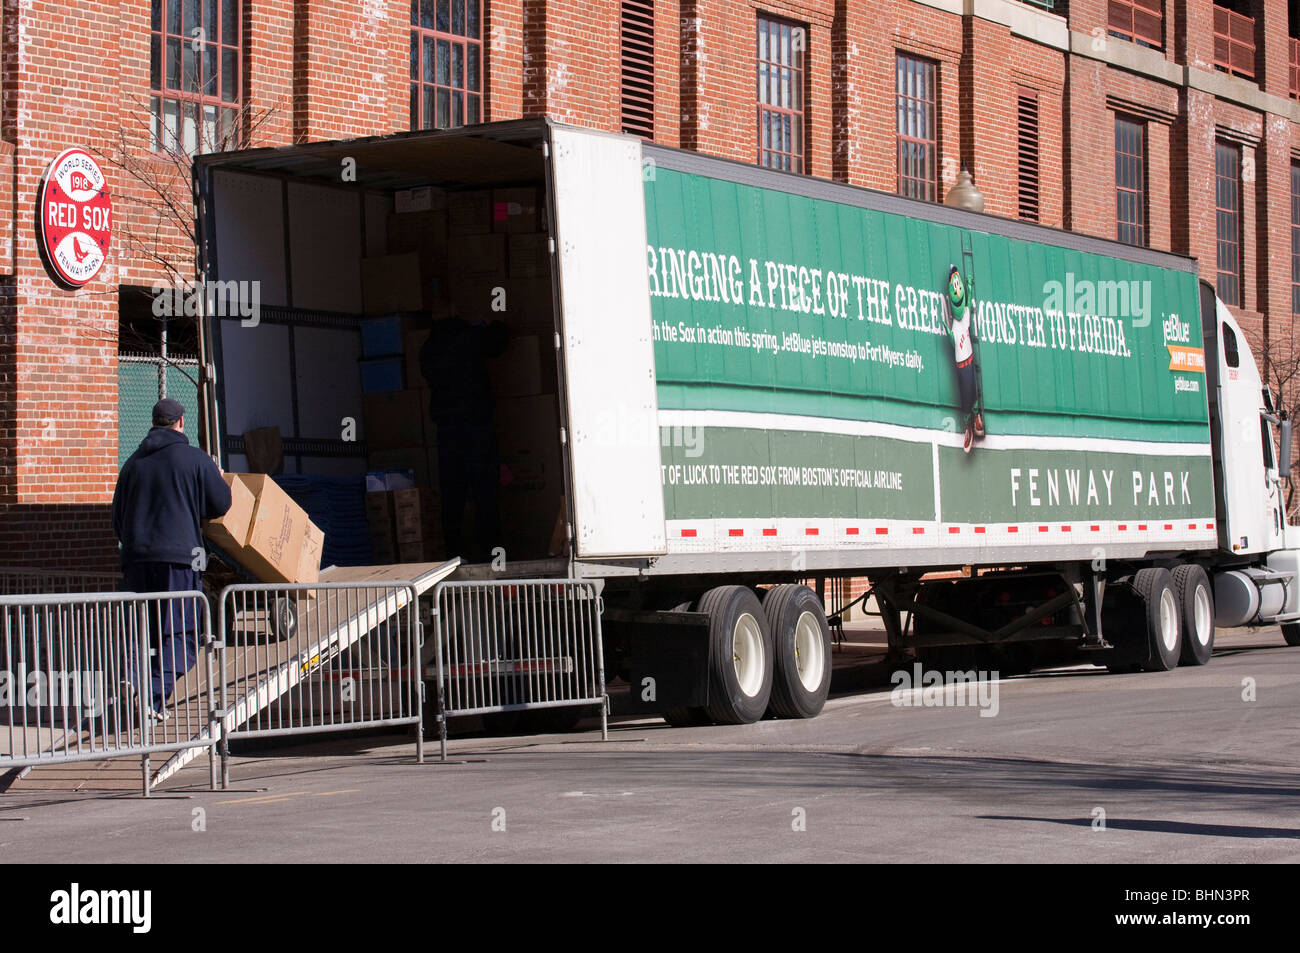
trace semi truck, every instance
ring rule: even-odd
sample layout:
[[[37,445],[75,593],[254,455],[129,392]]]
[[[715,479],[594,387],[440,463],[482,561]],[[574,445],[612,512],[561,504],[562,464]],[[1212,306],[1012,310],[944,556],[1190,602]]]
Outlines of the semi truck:
[[[1216,627],[1279,624],[1288,645],[1300,642],[1300,531],[1285,520],[1292,426],[1274,402],[1240,326],[1187,257],[538,119],[200,156],[194,164],[201,302],[203,445],[230,470],[245,467],[243,432],[273,423],[282,430],[286,472],[357,476],[372,468],[379,417],[364,414],[364,317],[401,284],[418,281],[419,311],[431,320],[503,321],[524,357],[497,376],[494,419],[508,471],[530,478],[500,492],[502,537],[490,560],[463,560],[457,579],[538,578],[601,580],[606,671],[629,682],[631,701],[680,724],[817,716],[830,690],[831,626],[845,606],[826,606],[805,580],[865,578],[893,651],[964,662],[975,651],[1007,670],[1032,664],[1037,645],[1068,646],[1108,669],[1158,671],[1210,661]],[[394,250],[415,242],[418,277],[394,272]],[[406,388],[423,383],[408,339]],[[966,327],[971,339],[965,359],[955,337]],[[396,424],[418,435],[422,423],[410,416]],[[432,459],[423,478],[436,487],[439,467]]]

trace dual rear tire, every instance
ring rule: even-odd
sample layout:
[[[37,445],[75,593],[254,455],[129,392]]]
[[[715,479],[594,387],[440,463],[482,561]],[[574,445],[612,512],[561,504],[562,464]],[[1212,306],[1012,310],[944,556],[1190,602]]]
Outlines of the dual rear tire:
[[[707,724],[749,724],[769,713],[786,718],[812,718],[821,711],[829,691],[831,671],[831,637],[823,608],[817,596],[804,585],[779,585],[767,591],[761,603],[752,589],[733,585],[711,589],[699,601],[696,610],[710,616],[707,705],[697,708],[673,708],[662,713],[671,726]]]
[[[1117,644],[1109,667],[1116,671],[1142,670],[1152,672],[1171,670],[1179,665],[1202,665],[1208,662],[1213,652],[1214,630],[1213,593],[1208,576],[1200,566],[1185,563],[1172,572],[1163,568],[1150,567],[1139,570],[1128,583],[1130,594],[1118,616],[1113,640]]]

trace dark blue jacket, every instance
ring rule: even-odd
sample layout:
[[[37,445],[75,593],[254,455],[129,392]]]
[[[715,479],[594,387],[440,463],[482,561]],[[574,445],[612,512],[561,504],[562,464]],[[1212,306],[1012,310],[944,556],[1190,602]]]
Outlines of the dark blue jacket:
[[[120,471],[113,499],[113,529],[121,544],[122,568],[141,561],[192,565],[196,548],[203,546],[200,521],[225,515],[231,504],[231,493],[217,466],[204,452],[190,445],[185,435],[169,428],[153,427]]]

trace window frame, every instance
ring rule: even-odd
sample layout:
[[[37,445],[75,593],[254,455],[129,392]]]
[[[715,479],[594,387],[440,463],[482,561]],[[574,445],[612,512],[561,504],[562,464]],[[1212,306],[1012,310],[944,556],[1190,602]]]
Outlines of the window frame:
[[[1293,160],[1290,167],[1291,185],[1291,258],[1292,312],[1294,317],[1300,317],[1300,161]]]
[[[1116,240],[1139,247],[1149,247],[1148,191],[1147,186],[1148,174],[1148,124],[1146,120],[1123,113],[1115,112],[1114,117],[1114,144],[1116,207]],[[1125,197],[1132,197],[1131,206],[1136,214],[1136,220],[1126,219],[1122,213]],[[1125,125],[1135,138],[1135,150],[1126,150],[1122,135]],[[1128,184],[1132,179],[1120,180],[1126,166],[1136,168],[1137,184]]]
[[[896,170],[896,191],[902,196],[935,202],[940,201],[939,186],[940,155],[939,144],[939,62],[905,50],[897,49],[895,54]],[[922,113],[929,112],[928,121],[931,139],[904,131],[905,102],[918,104],[916,111]],[[910,75],[926,74],[916,85],[919,90],[929,89],[930,97],[908,94],[902,77],[904,62],[910,67]],[[915,169],[918,162],[922,167],[923,175],[905,174],[904,149],[909,146],[917,148],[918,156],[908,160]],[[924,125],[927,119],[920,119],[917,125]]]
[[[1215,145],[1216,276],[1216,294],[1228,306],[1243,307],[1244,268],[1242,232],[1242,147],[1236,143],[1216,138]],[[1226,156],[1231,156],[1233,165],[1231,173],[1225,173],[1223,162]],[[1225,224],[1232,223],[1235,234],[1225,239]],[[1235,201],[1235,207],[1223,204],[1226,197]],[[1231,270],[1225,269],[1225,264],[1234,265]]]
[[[410,27],[409,123],[412,130],[457,128],[487,122],[486,58],[488,49],[484,42],[485,25],[483,0],[412,0]],[[440,82],[438,56],[439,44],[447,44],[446,82]],[[439,118],[440,102],[439,93],[446,91],[447,123],[442,125]],[[454,85],[456,51],[460,53],[462,85]],[[433,49],[432,79],[426,77],[426,52]],[[471,89],[471,51],[477,64],[475,73],[476,89]],[[456,94],[461,96],[460,122],[455,121]],[[440,7],[446,10],[445,30],[439,28]],[[461,33],[456,33],[456,10],[460,10]],[[469,34],[472,22],[477,28],[477,36]],[[477,108],[476,118],[471,119],[471,104]],[[431,11],[428,21],[431,25],[425,26],[425,11]],[[477,15],[471,21],[471,8]],[[426,116],[433,120],[426,124]]]
[[[763,167],[805,175],[808,167],[808,128],[807,113],[809,76],[807,68],[808,30],[807,24],[759,10],[756,15],[755,45],[756,163]],[[789,130],[782,132],[791,149],[776,148],[778,144],[770,133],[774,126],[764,124],[769,117],[789,119]],[[764,96],[776,92],[777,99],[782,98],[780,77],[771,74],[789,70],[788,99],[798,98],[797,105],[787,106],[765,100]],[[789,63],[763,57],[765,31],[771,44],[773,38],[778,39],[783,53],[788,42]],[[782,31],[789,31],[788,41]]]
[[[167,0],[151,0],[149,27],[150,150],[154,152],[176,152],[191,155],[237,148],[245,132],[242,127],[245,0],[232,0],[236,23],[233,43],[225,40],[224,0],[192,0],[197,8],[197,22],[194,27],[203,30],[201,38],[186,30],[188,0],[177,2],[181,33],[172,32]],[[216,81],[229,76],[234,87],[233,98],[226,99],[224,85],[213,94],[203,91],[203,60],[209,46],[216,48],[213,63]],[[193,109],[195,148],[190,149],[185,141],[184,126],[189,114],[188,106]],[[170,85],[169,66],[174,62],[173,43],[179,44],[180,61],[177,67],[178,86]],[[214,135],[205,142],[203,113],[208,107],[215,111],[213,122]],[[167,104],[176,105],[176,131],[168,130],[164,118]],[[192,59],[197,72],[192,89],[186,89],[186,63]],[[207,27],[212,22],[215,39],[209,39]],[[226,54],[233,56],[231,68],[227,67]],[[208,9],[213,11],[211,20],[203,15]],[[171,143],[163,144],[164,130]],[[222,129],[227,120],[231,126]]]

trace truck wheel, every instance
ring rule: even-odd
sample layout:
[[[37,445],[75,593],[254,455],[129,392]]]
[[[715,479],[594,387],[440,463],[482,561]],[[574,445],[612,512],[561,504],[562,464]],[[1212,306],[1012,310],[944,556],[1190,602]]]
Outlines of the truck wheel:
[[[1295,622],[1281,623],[1281,630],[1285,643],[1289,646],[1300,646],[1300,623]]]
[[[1168,671],[1177,666],[1181,652],[1180,613],[1172,576],[1167,569],[1150,567],[1140,570],[1134,577],[1133,586],[1144,608],[1143,617],[1147,655],[1141,667],[1147,671]]]
[[[1202,567],[1192,564],[1177,566],[1172,574],[1175,591],[1180,609],[1180,626],[1182,637],[1180,665],[1204,665],[1211,659],[1215,634],[1213,596],[1208,576]]]
[[[830,631],[822,605],[814,592],[805,585],[777,585],[767,591],[763,599],[763,608],[772,631],[775,644],[773,685],[769,709],[775,715],[786,718],[813,718],[822,710],[829,692],[832,668]]]
[[[749,588],[732,585],[709,590],[700,600],[698,610],[710,616],[710,645],[707,713],[713,722],[721,724],[744,724],[756,722],[766,711],[772,691],[773,675],[773,641],[770,628],[757,596]]]

